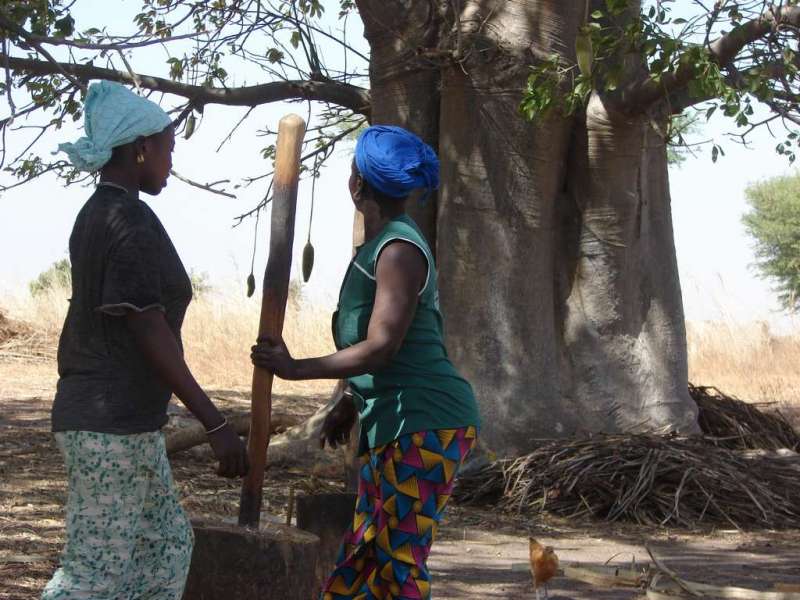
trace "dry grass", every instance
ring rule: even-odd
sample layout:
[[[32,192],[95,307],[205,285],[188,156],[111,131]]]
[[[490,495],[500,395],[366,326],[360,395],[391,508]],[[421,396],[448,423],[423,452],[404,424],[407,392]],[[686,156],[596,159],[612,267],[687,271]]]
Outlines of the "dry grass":
[[[212,388],[234,388],[249,385],[252,369],[249,356],[250,348],[256,337],[259,317],[260,303],[256,298],[226,297],[212,293],[192,303],[189,310],[183,330],[187,361],[200,381]],[[288,302],[284,331],[284,337],[291,352],[298,358],[324,355],[334,351],[330,330],[330,315],[327,311],[314,307],[299,299]],[[275,388],[282,393],[314,392],[321,387],[332,387],[332,383],[312,383],[278,381]]]
[[[770,403],[798,417],[800,408],[800,331],[789,335],[777,335],[764,324],[690,323],[688,329],[690,381],[698,385],[714,386],[727,393],[751,402]],[[212,388],[248,388],[251,375],[249,348],[255,337],[258,321],[259,303],[257,299],[212,291],[195,300],[190,307],[184,327],[184,339],[188,363],[202,384]],[[4,361],[17,355],[20,362],[51,362],[66,311],[68,291],[52,290],[33,298],[28,295],[0,300],[0,312],[23,323],[22,335],[12,342],[0,340]],[[296,291],[287,308],[285,339],[295,356],[302,357],[325,354],[333,350],[330,332],[330,315],[328,310],[312,306],[297,295]],[[331,386],[325,382],[306,383],[276,382],[278,393],[318,393]]]
[[[702,323],[688,325],[689,377],[697,385],[712,386],[750,402],[771,403],[777,408],[794,416],[796,424],[800,411],[800,332],[784,335],[777,335],[765,324]]]
[[[245,298],[211,291],[195,299],[190,306],[183,328],[183,338],[187,362],[201,385],[215,389],[240,389],[249,387],[252,371],[248,350],[256,338],[259,317],[260,303],[257,298]],[[0,306],[0,313],[4,313],[11,321],[11,328],[16,329],[16,337],[4,335],[0,342],[3,359],[17,361],[22,371],[29,371],[31,363],[45,363],[51,371],[61,328],[67,311],[69,290],[55,289],[33,297],[27,295],[4,299]],[[308,305],[302,297],[292,297],[287,306],[284,335],[288,346],[296,357],[323,355],[333,351],[330,329],[330,316],[327,311]],[[333,385],[329,382],[292,382],[276,381],[275,391],[282,394],[323,393]]]

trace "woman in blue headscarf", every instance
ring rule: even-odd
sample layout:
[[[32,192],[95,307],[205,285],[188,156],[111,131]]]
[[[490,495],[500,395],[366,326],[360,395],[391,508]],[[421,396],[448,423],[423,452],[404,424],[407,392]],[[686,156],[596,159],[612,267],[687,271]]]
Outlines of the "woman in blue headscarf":
[[[69,486],[66,513],[66,543],[60,566],[44,591],[43,600],[85,600],[138,599],[179,600],[182,596],[192,551],[193,532],[176,496],[161,428],[167,421],[167,405],[173,392],[205,426],[212,449],[219,461],[219,474],[232,478],[247,472],[247,449],[198,385],[184,362],[180,334],[183,318],[192,295],[190,280],[167,234],[153,211],[139,197],[140,192],[157,196],[165,186],[171,169],[174,134],[171,120],[159,106],[116,83],[103,81],[90,86],[84,107],[86,136],[74,143],[60,146],[75,167],[100,174],[97,188],[78,214],[69,244],[72,273],[72,295],[58,350],[59,381],[52,411],[52,427],[65,460]]]
[[[253,363],[286,379],[348,379],[350,393],[345,394],[324,422],[321,441],[334,447],[346,442],[357,415],[360,419],[359,453],[361,462],[358,498],[351,527],[346,531],[337,565],[324,586],[322,599],[429,599],[431,585],[426,561],[439,523],[452,490],[455,475],[476,440],[479,418],[473,391],[449,361],[443,341],[435,262],[427,241],[406,211],[407,196],[415,189],[432,190],[439,185],[439,162],[433,150],[416,136],[400,127],[374,126],[365,130],[358,140],[349,183],[351,198],[364,219],[365,243],[358,248],[343,281],[333,327],[337,353],[324,357],[294,360],[281,340],[266,339],[253,348]]]

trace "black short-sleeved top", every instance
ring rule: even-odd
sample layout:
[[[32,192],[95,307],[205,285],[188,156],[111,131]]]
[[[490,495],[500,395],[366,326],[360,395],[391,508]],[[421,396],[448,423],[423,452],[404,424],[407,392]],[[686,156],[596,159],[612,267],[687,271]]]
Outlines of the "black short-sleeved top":
[[[117,186],[101,183],[77,216],[69,244],[72,273],[72,295],[58,350],[59,379],[52,414],[52,431],[80,430],[117,434],[131,434],[159,430],[167,421],[166,409],[172,392],[148,364],[136,345],[123,317],[128,311],[162,310],[170,328],[181,346],[181,326],[192,295],[191,282],[170,239],[156,215],[144,202]]]

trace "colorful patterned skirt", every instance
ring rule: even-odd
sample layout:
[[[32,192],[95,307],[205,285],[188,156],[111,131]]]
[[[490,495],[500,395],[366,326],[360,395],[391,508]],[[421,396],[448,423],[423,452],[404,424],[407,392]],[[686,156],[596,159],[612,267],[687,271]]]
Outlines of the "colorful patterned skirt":
[[[358,496],[352,525],[345,534],[336,567],[323,587],[322,600],[424,600],[430,598],[430,578],[427,566],[427,560],[437,529],[452,491],[456,474],[476,441],[476,428],[471,427],[422,432],[405,435],[385,446],[373,449],[362,456]]]

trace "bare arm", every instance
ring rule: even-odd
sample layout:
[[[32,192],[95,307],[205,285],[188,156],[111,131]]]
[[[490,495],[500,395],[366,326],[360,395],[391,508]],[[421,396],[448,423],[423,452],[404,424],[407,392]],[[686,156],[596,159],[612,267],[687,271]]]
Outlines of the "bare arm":
[[[198,419],[207,430],[214,429],[223,423],[224,419],[192,375],[184,360],[176,339],[168,325],[164,316],[160,311],[154,309],[141,312],[129,311],[125,317],[127,325],[137,345],[147,361],[169,388]],[[231,427],[225,427],[208,436],[209,440],[220,463],[219,474],[229,477],[244,475],[247,470],[247,459],[244,446]]]
[[[270,370],[284,379],[339,379],[379,370],[388,364],[400,348],[416,311],[420,290],[425,285],[428,269],[425,258],[416,246],[403,242],[390,243],[381,253],[376,268],[376,297],[365,340],[348,348],[324,357],[293,360],[280,340],[267,340],[254,347],[252,358],[257,366]]]

